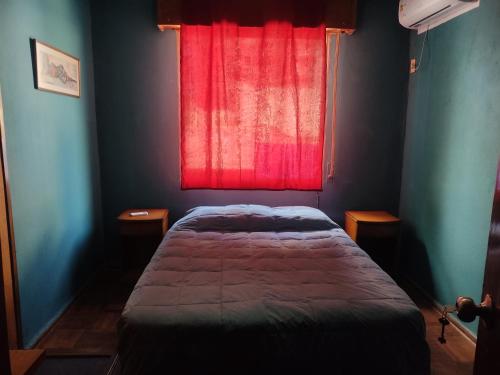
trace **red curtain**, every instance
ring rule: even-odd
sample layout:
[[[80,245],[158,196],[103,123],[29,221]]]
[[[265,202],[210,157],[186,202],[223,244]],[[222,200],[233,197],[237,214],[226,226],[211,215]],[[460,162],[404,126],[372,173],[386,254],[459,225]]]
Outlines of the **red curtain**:
[[[229,17],[218,16],[209,24],[181,24],[181,62],[180,80],[181,88],[181,188],[304,190],[320,190],[322,186],[322,170],[326,83],[326,47],[324,22],[314,25],[294,24],[293,20],[270,19],[257,26],[242,25]]]

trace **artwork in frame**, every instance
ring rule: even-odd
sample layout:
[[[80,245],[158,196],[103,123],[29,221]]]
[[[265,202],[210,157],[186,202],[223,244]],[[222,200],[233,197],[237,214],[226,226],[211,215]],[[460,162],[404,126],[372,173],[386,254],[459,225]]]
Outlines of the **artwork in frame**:
[[[35,87],[38,89],[76,97],[80,97],[80,61],[79,59],[45,43],[33,39],[35,59]]]

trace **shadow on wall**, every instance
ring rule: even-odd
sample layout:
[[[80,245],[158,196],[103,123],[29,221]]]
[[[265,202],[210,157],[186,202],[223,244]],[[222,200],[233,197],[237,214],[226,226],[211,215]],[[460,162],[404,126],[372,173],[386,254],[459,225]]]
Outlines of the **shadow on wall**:
[[[47,231],[42,235],[43,239],[37,249],[33,250],[30,262],[25,267],[20,277],[28,278],[31,283],[29,288],[23,286],[27,283],[21,279],[20,288],[21,301],[29,301],[21,305],[22,324],[24,347],[32,347],[38,339],[54,322],[73,300],[78,293],[95,274],[98,269],[95,266],[102,257],[98,249],[101,240],[100,236],[85,235],[76,237],[74,231],[68,229],[55,238],[53,233]],[[37,306],[31,301],[36,301],[42,294],[44,303]],[[45,264],[48,271],[43,273],[38,272],[41,264]],[[61,253],[67,254],[61,265]],[[57,249],[57,251],[48,251],[48,249]],[[46,293],[49,289],[52,293]]]
[[[418,279],[418,286],[424,290],[431,297],[435,295],[435,291],[433,275],[428,255],[428,250],[424,243],[418,239],[415,228],[406,222],[402,221],[401,228],[400,262],[399,267],[405,272],[405,276],[410,282],[414,283]],[[413,272],[418,269],[418,275]]]

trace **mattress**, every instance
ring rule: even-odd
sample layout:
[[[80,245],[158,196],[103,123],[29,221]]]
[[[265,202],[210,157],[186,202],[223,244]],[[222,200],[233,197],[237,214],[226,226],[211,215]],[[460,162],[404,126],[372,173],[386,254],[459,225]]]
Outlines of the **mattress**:
[[[276,374],[287,373],[356,374],[429,374],[429,351],[425,339],[425,323],[419,310],[402,289],[355,244],[342,229],[319,210],[303,207],[272,208],[263,206],[237,205],[221,207],[201,207],[193,210],[175,224],[167,234],[135,287],[124,309],[119,325],[119,357],[123,374]]]

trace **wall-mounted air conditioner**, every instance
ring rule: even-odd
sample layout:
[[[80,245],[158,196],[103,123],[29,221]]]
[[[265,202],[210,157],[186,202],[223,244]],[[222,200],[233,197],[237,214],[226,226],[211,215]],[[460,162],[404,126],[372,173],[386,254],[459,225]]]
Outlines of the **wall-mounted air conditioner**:
[[[479,6],[481,0],[400,0],[399,11],[399,23],[406,28],[418,30],[419,34],[435,27],[447,21],[473,9]]]

